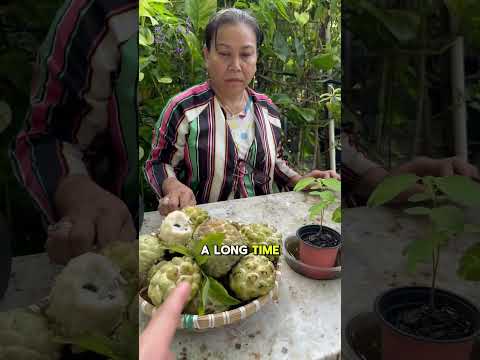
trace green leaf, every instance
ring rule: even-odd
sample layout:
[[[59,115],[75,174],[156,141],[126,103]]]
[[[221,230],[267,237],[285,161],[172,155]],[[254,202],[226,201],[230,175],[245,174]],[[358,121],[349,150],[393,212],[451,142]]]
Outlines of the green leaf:
[[[340,206],[336,208],[332,215],[332,221],[336,222],[337,223],[341,223],[341,208]]]
[[[314,57],[311,61],[313,66],[319,70],[325,71],[329,71],[333,69],[336,64],[335,58],[333,54],[329,53],[325,53],[327,54],[321,54]]]
[[[320,180],[323,185],[332,190],[336,192],[340,192],[341,190],[341,182],[338,180],[333,178],[329,178],[327,179],[322,179]]]
[[[466,251],[460,260],[459,269],[458,267],[457,273],[460,277],[466,280],[471,281],[480,281],[480,242],[470,247]]]
[[[272,95],[272,100],[275,104],[280,105],[288,106],[288,105],[292,104],[293,100],[287,95],[285,94],[275,94],[277,95]]]
[[[307,12],[298,13],[296,10],[294,13],[294,16],[297,22],[302,26],[303,26],[308,23],[310,16],[309,18],[309,13]]]
[[[314,192],[319,194],[316,194],[324,201],[331,203],[335,201],[335,196],[332,192],[328,191],[324,191],[320,192]]]
[[[169,84],[173,82],[172,78],[168,77],[162,77],[157,79],[158,82],[164,84]]]
[[[181,245],[173,245],[168,244],[170,245],[166,245],[166,247],[169,251],[182,254],[182,255],[187,256],[192,256],[192,252],[186,247]]]
[[[301,68],[304,64],[305,56],[305,48],[301,40],[297,38],[295,38],[294,44],[297,57],[298,64]]]
[[[142,146],[139,146],[139,161],[141,161],[143,159],[144,155],[144,150]]]
[[[309,210],[309,215],[311,219],[315,218],[318,215],[329,205],[325,202],[321,202],[321,203],[313,205]]]
[[[203,265],[208,259],[208,257],[212,255],[201,255],[202,250],[206,244],[208,248],[210,254],[212,254],[214,250],[214,246],[220,247],[224,240],[226,234],[220,233],[209,233],[204,236],[201,240],[197,242],[193,250],[194,257],[198,265]]]
[[[242,302],[237,299],[231,296],[221,283],[212,277],[208,277],[210,284],[209,298],[216,302],[217,302],[223,305],[232,306],[240,304]]]
[[[70,344],[75,345],[85,350],[94,352],[94,353],[105,356],[113,360],[125,360],[124,356],[120,356],[114,352],[115,344],[111,339],[105,336],[99,335],[82,335],[77,337],[71,338],[58,337],[54,338],[54,342],[62,344]]]
[[[430,215],[431,211],[431,209],[430,208],[422,207],[413,207],[411,208],[405,209],[404,212],[410,215]]]
[[[386,177],[376,188],[371,195],[367,202],[367,206],[371,207],[378,206],[382,205],[392,200],[397,196],[410,188],[415,185],[419,178],[412,174],[402,174],[402,175]]]
[[[468,177],[462,176],[449,176],[445,177],[435,178],[435,183],[439,189],[449,197],[452,201],[468,206],[480,206],[480,185]]]
[[[281,33],[277,32],[274,37],[274,40],[273,45],[275,53],[279,58],[281,60],[284,62],[286,61],[289,55],[289,50],[288,45],[285,39]]]
[[[292,104],[291,107],[294,111],[298,113],[305,121],[309,122],[313,122],[315,119],[316,112],[315,109],[307,108],[301,108],[294,104]]]
[[[198,315],[204,315],[205,313],[205,306],[207,302],[209,294],[210,288],[210,279],[207,275],[205,277],[202,288],[201,294],[199,307],[198,311]]]
[[[199,33],[201,29],[205,28],[211,16],[216,12],[217,8],[217,0],[185,0],[185,13],[191,20],[193,26],[197,33]]]
[[[301,191],[305,189],[307,187],[312,184],[316,181],[316,179],[312,177],[308,177],[306,178],[300,179],[297,183],[294,188],[294,191]]]
[[[431,261],[434,244],[433,238],[434,237],[430,236],[425,239],[418,239],[411,241],[404,251],[407,257],[407,264],[409,272],[414,272],[418,263],[423,262]]]
[[[419,193],[412,195],[408,200],[408,201],[413,202],[421,202],[426,201],[430,199],[431,199],[429,195],[430,194],[424,193]]]
[[[462,232],[464,227],[465,219],[463,211],[459,208],[451,205],[447,205],[434,208],[431,211],[430,217],[436,228],[441,231],[446,230],[454,233],[458,233]]]

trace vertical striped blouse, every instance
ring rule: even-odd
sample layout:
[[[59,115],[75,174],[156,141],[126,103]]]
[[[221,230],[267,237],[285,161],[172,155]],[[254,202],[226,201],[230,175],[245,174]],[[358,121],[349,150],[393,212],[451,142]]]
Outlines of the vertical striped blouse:
[[[145,175],[151,186],[159,197],[163,197],[162,184],[167,177],[174,177],[192,189],[198,203],[203,203],[227,200],[232,191],[237,198],[268,194],[272,192],[274,181],[279,189],[285,189],[291,177],[298,175],[283,158],[281,138],[281,125],[279,111],[268,97],[250,89],[246,89],[253,102],[255,125],[255,136],[245,159],[241,158],[220,104],[208,82],[192,87],[170,99],[161,114],[154,130],[151,152],[145,164]]]

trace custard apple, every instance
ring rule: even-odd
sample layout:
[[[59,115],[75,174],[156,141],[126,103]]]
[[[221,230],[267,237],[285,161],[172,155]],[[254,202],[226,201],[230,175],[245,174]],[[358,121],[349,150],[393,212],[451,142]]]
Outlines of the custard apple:
[[[273,264],[267,257],[253,254],[249,254],[242,258],[237,265],[235,265],[229,277],[229,283],[232,290],[239,299],[246,301],[268,294],[270,290],[274,287],[275,281],[275,269]]]
[[[281,234],[274,228],[264,224],[250,224],[241,226],[240,231],[244,236],[250,246],[253,245],[280,245],[281,241]],[[279,255],[275,255],[265,255],[272,261],[276,261],[279,257]]]
[[[138,283],[138,267],[139,265],[137,251],[139,245],[139,241],[131,242],[116,241],[111,243],[110,243],[101,250],[101,254],[105,256],[111,260],[120,270],[121,274],[125,280],[127,280],[129,284],[134,284]]]
[[[151,267],[164,256],[165,249],[161,244],[156,236],[150,235],[140,235],[139,240],[139,268],[138,270],[141,283],[143,284],[147,278],[147,274]]]
[[[181,210],[189,217],[193,227],[193,229],[195,229],[201,224],[209,218],[208,212],[196,206],[190,206],[183,209]]]
[[[178,245],[185,246],[191,237],[193,232],[192,224],[189,217],[184,212],[180,211],[173,211],[166,216],[162,223],[160,227],[158,237],[168,245]]]
[[[48,320],[41,315],[27,309],[16,309],[6,312],[0,312],[0,360],[9,360],[13,359],[20,360],[49,360],[60,359],[61,345],[53,342],[54,335],[48,327]]]
[[[191,285],[191,290],[188,301],[190,301],[197,293],[200,287],[201,281],[201,272],[199,267],[191,257],[176,257],[160,266],[151,280],[148,289],[148,295],[150,299],[155,306],[160,306],[168,296],[171,291],[182,281],[188,281]]]
[[[197,228],[189,245],[190,249],[194,249],[197,243],[206,235],[210,233],[223,233],[225,236],[222,245],[229,245],[227,246],[236,245],[238,246],[243,245],[248,245],[241,233],[231,224],[224,220],[211,218],[203,223]],[[202,266],[206,274],[217,278],[227,274],[231,269],[240,259],[243,255],[218,255],[210,254],[207,261]]]
[[[119,269],[107,258],[101,255],[92,253],[86,253],[76,258],[72,259],[57,277],[50,294],[49,305],[46,312],[47,317],[57,326],[60,333],[66,336],[74,336],[94,332],[107,336],[122,319],[124,311],[128,305],[128,300],[123,288],[127,282],[121,276]]]
[[[228,310],[230,306],[219,303],[213,299],[208,298],[207,302],[205,305],[205,314],[211,314],[223,312]],[[183,313],[197,315],[198,313],[200,303],[201,291],[199,291],[195,297],[187,304]]]
[[[151,280],[156,273],[163,264],[167,263],[167,261],[163,260],[158,263],[153,265],[150,269],[147,274],[147,279],[146,277],[147,284],[149,284]]]

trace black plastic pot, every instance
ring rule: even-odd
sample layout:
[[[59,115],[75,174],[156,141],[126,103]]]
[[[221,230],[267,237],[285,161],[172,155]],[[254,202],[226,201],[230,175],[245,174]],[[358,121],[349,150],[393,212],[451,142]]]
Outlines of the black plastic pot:
[[[12,235],[10,231],[6,222],[0,213],[0,298],[2,298],[8,286],[11,271],[12,253],[11,249],[12,239]]]
[[[453,293],[439,289],[435,290],[435,301],[438,306],[448,305],[473,323],[473,332],[464,338],[445,340],[435,340],[412,335],[397,328],[388,321],[388,314],[393,310],[408,306],[429,304],[430,288],[426,287],[404,287],[389,290],[377,297],[374,307],[375,311],[381,322],[382,360],[399,360],[403,359],[416,360],[434,359],[439,360],[469,360],[475,337],[480,333],[480,314],[479,309],[467,300]]]

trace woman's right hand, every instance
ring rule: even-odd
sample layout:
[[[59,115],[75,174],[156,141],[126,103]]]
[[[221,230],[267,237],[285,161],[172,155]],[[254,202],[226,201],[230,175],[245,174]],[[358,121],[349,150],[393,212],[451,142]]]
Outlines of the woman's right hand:
[[[158,210],[162,216],[165,216],[172,211],[179,210],[185,207],[190,206],[196,205],[196,200],[192,190],[181,182],[174,178],[169,178],[164,180],[162,188],[165,196],[159,200]]]

